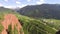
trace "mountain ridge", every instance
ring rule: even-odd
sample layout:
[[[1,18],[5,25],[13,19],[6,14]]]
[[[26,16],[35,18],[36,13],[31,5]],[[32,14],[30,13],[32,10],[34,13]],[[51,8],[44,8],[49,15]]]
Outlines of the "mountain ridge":
[[[60,15],[59,17],[60,13],[60,4],[44,4],[40,5],[30,5],[29,7],[29,5],[19,9],[19,10],[16,11],[21,14],[22,15],[23,15],[36,18],[43,18],[41,17],[46,18],[53,18],[60,19]]]

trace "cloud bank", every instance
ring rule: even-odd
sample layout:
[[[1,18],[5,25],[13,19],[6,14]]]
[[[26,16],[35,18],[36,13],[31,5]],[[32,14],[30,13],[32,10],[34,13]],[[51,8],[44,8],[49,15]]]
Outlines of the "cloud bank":
[[[39,0],[35,3],[37,4],[41,4],[45,3],[45,0]]]

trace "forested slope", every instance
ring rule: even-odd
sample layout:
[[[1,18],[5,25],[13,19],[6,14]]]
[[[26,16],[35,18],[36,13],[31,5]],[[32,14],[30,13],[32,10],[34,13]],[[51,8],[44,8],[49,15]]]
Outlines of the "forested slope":
[[[44,4],[40,5],[29,5],[19,9],[16,11],[19,13],[22,15],[23,15],[35,18],[49,18],[60,19],[60,15],[59,17],[60,13],[60,4]]]

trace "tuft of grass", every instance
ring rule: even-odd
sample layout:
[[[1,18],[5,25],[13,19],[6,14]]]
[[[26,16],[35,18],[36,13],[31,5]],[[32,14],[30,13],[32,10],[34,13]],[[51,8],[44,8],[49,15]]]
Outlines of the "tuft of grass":
[[[0,23],[0,34],[1,34],[1,32],[2,32],[4,28],[2,24]]]
[[[8,27],[8,30],[9,34],[13,34],[12,26],[11,23]]]
[[[18,34],[18,31],[15,25],[14,27],[14,34]]]

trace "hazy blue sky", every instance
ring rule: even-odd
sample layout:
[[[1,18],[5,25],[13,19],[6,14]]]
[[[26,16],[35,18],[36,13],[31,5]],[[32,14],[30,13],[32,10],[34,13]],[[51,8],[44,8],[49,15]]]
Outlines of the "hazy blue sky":
[[[9,8],[13,8],[20,7],[20,8],[25,6],[28,5],[35,5],[47,3],[50,4],[60,4],[60,0],[0,0],[0,6],[3,6]]]

